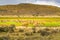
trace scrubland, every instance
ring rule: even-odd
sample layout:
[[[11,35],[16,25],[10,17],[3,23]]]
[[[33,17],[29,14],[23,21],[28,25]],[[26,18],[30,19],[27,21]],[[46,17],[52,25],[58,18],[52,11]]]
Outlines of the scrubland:
[[[16,25],[10,25],[9,27],[7,26],[0,26],[0,40],[60,40],[60,27],[18,27],[20,28],[16,27],[14,26]]]

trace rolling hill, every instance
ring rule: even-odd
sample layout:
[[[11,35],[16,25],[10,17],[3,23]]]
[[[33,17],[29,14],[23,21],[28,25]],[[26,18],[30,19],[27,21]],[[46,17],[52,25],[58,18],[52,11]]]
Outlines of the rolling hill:
[[[0,15],[25,15],[26,17],[26,15],[39,16],[60,16],[60,8],[59,8],[55,6],[42,5],[38,5],[26,3],[27,4],[21,3],[23,4],[13,5],[8,5],[0,6]]]

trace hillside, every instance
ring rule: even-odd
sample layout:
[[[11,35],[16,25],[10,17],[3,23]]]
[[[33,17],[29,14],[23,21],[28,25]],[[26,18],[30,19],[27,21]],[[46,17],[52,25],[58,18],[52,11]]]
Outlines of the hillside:
[[[42,5],[29,4],[19,4],[17,5],[8,5],[0,6],[0,15],[26,15],[24,16],[28,15],[39,16],[60,16],[60,8],[54,6]]]

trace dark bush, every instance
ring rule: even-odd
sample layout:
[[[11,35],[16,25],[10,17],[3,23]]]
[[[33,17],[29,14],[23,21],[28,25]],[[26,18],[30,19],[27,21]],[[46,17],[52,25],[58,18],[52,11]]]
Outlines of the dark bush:
[[[8,30],[8,27],[0,27],[0,32],[8,32],[9,28]]]
[[[9,40],[9,38],[7,37],[0,37],[0,40]]]
[[[19,32],[24,32],[24,29],[19,29]]]
[[[12,24],[11,26],[10,24],[9,31],[10,32],[14,32],[15,27],[16,26]]]
[[[34,27],[33,29],[32,27],[33,33],[36,33],[36,28]]]
[[[47,36],[51,33],[49,32],[44,30],[40,30],[40,34],[43,36]]]
[[[48,28],[46,28],[43,30],[50,31],[50,29]]]
[[[26,32],[25,34],[26,36],[30,36],[34,34],[32,33]]]

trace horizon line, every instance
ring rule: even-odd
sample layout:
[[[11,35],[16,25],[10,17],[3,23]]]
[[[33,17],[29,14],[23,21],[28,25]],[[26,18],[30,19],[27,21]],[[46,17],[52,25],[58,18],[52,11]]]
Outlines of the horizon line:
[[[0,4],[0,6],[12,5],[24,4],[30,4],[41,5],[53,6],[58,7],[60,8],[60,6],[56,5],[47,4],[35,3],[18,3],[14,4]]]

